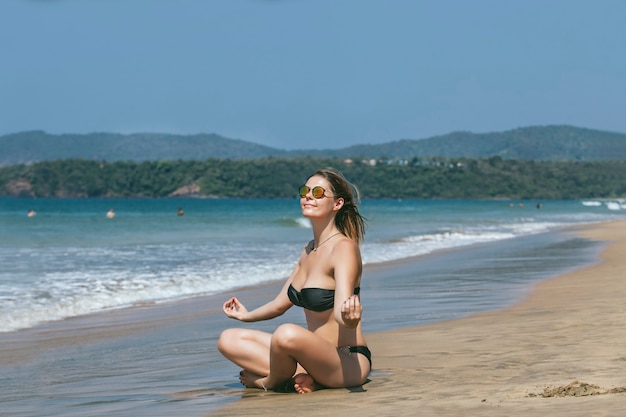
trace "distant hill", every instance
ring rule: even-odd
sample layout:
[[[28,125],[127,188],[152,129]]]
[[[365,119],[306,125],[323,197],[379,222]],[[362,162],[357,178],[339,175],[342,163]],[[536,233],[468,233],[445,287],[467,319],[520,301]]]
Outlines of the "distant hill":
[[[287,152],[246,141],[226,138],[216,134],[177,135],[171,134],[140,133],[126,135],[110,133],[70,134],[55,135],[40,131],[28,131],[0,137],[0,166],[51,160],[75,158],[90,160],[117,161],[197,160],[205,160],[210,158],[231,159],[247,159],[271,156],[280,156]]]
[[[237,139],[231,139],[215,134],[180,135],[168,134],[142,133],[126,135],[110,133],[72,134],[53,135],[38,130],[0,136],[0,166],[59,159],[77,158],[89,160],[120,161],[201,160],[212,158],[225,159],[250,159],[268,157],[301,157],[380,158],[401,159],[436,157],[455,157],[482,158],[497,156],[507,159],[569,161],[626,160],[626,134],[609,132],[569,126],[532,126],[501,132],[481,133],[459,132],[423,139],[406,139],[380,144],[362,144],[340,149],[312,149],[286,151]]]
[[[437,157],[452,158],[456,157],[479,158],[498,156],[504,159],[574,161],[626,160],[626,134],[608,132],[568,126],[535,126],[515,129],[503,132],[483,133],[457,132],[420,140],[405,139],[378,145],[358,145],[332,152],[332,156],[351,157],[357,156],[372,158],[389,157],[387,158]]]

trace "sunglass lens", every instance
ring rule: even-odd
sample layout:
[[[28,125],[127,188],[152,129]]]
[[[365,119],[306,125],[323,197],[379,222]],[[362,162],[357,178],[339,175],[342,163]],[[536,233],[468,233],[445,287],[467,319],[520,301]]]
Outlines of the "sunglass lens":
[[[299,194],[301,198],[307,197],[306,196],[309,191],[310,190],[308,186],[304,185],[306,186],[301,186],[299,189]]]
[[[320,187],[321,186],[317,186],[312,189],[312,194],[314,198],[319,199],[323,197],[325,192],[324,188]]]

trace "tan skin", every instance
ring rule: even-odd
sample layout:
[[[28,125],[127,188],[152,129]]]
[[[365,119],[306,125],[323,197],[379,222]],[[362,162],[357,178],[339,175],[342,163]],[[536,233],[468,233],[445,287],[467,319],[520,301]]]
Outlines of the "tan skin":
[[[323,177],[313,176],[305,183],[310,188],[321,186],[326,190],[324,198],[314,199],[310,191],[301,201],[302,214],[311,220],[314,242],[304,248],[296,265],[283,287],[274,299],[252,311],[248,310],[235,296],[223,304],[224,313],[231,318],[246,322],[266,320],[279,316],[293,306],[287,295],[287,289],[291,283],[296,290],[304,288],[322,288],[335,290],[335,300],[333,309],[322,312],[316,312],[304,309],[308,329],[292,324],[282,324],[273,334],[249,329],[226,329],[219,338],[218,347],[224,356],[243,368],[239,378],[245,386],[269,389],[276,388],[291,380],[299,393],[309,392],[317,388],[313,381],[327,387],[347,387],[363,385],[370,371],[370,364],[366,357],[360,354],[352,354],[340,348],[346,346],[366,345],[361,326],[362,307],[358,296],[353,294],[355,288],[359,286],[362,270],[362,263],[358,243],[341,234],[335,226],[335,215],[343,206],[345,200],[332,196],[329,182]]]

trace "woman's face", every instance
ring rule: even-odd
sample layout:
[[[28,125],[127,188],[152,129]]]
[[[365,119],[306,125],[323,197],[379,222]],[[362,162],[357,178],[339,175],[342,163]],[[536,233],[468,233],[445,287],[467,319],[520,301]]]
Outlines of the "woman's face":
[[[305,196],[300,198],[301,207],[303,216],[309,218],[314,218],[325,217],[329,215],[334,215],[337,210],[343,205],[343,199],[336,199],[332,191],[330,184],[325,178],[317,176],[311,176],[305,184],[308,188],[308,191]],[[315,191],[320,192],[318,188],[314,190],[315,187],[321,187],[324,191],[323,195],[319,198],[314,198]]]

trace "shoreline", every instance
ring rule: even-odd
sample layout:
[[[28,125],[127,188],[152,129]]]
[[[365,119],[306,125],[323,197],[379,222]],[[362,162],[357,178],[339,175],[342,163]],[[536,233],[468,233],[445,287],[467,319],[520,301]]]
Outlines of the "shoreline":
[[[571,227],[567,233],[605,243],[596,262],[536,283],[522,300],[507,308],[473,314],[467,317],[366,334],[368,344],[373,352],[374,368],[369,382],[358,389],[324,390],[302,396],[246,390],[242,398],[206,415],[288,415],[282,410],[305,409],[307,414],[323,416],[335,414],[340,405],[347,415],[373,416],[412,416],[416,414],[454,416],[465,415],[498,416],[509,415],[538,416],[563,416],[580,415],[621,416],[626,398],[626,356],[622,348],[626,343],[626,265],[622,255],[626,250],[626,220]]]
[[[98,330],[104,327],[111,328],[125,324],[134,325],[138,328],[147,328],[159,326],[155,323],[146,325],[145,319],[153,313],[170,321],[176,321],[176,313],[180,310],[193,312],[195,314],[203,314],[197,306],[201,304],[209,304],[216,299],[221,300],[231,294],[253,294],[263,302],[267,301],[267,295],[272,296],[283,286],[286,276],[267,281],[245,285],[216,293],[196,295],[177,299],[139,302],[132,305],[107,309],[38,323],[31,327],[20,328],[8,331],[0,332],[0,338],[15,339],[25,339],[37,333],[44,334],[59,330],[63,331],[78,323],[83,330],[89,331],[88,327]],[[429,252],[391,260],[370,263],[363,266],[363,275],[375,275],[377,279],[381,279],[391,271],[410,268],[417,263],[436,258],[444,258],[451,255],[471,251],[481,247],[492,245],[497,245],[503,241],[490,241],[439,249]],[[505,243],[511,240],[532,239],[538,236],[565,233],[569,230],[575,230],[590,227],[598,223],[574,225],[530,235],[518,236],[512,239],[504,239]],[[126,332],[120,329],[120,334]],[[259,293],[264,296],[258,297]]]
[[[557,277],[599,265],[601,242],[609,240],[593,235],[593,231],[605,227],[617,230],[626,228],[626,220],[574,226],[499,244],[488,243],[448,249],[392,262],[366,265],[363,272],[369,276],[363,285],[367,314],[367,342],[373,352],[374,369],[369,382],[359,389],[324,390],[305,396],[259,392],[241,387],[237,380],[238,369],[217,352],[216,341],[222,329],[243,324],[224,319],[221,304],[230,295],[236,295],[252,308],[274,296],[285,281],[280,279],[223,293],[164,303],[149,303],[50,322],[20,331],[0,334],[0,380],[6,388],[0,398],[2,407],[16,415],[32,409],[33,416],[90,414],[118,416],[193,415],[286,415],[303,404],[307,415],[334,415],[338,404],[346,404],[347,414],[374,415],[415,415],[415,408],[429,409],[427,415],[465,415],[474,410],[475,404],[446,408],[449,401],[460,401],[459,395],[485,395],[475,414],[490,415],[483,409],[488,403],[499,410],[502,399],[481,393],[478,387],[488,387],[490,379],[472,367],[480,359],[485,369],[491,366],[487,359],[490,348],[474,346],[475,358],[463,358],[464,351],[455,350],[465,343],[478,343],[484,329],[501,321],[500,315],[526,302],[540,285]],[[487,284],[460,298],[447,292],[438,293],[426,288],[420,278],[427,277],[429,282],[458,274],[468,269],[469,275],[447,284],[451,290],[458,282],[469,284],[472,277]],[[270,332],[283,322],[304,325],[301,309],[290,309],[284,316],[268,321],[255,323],[254,328]],[[490,283],[491,276],[503,281],[522,279],[516,285],[497,292]],[[429,297],[443,297],[444,303],[429,306],[425,315],[412,308],[430,302]],[[474,369],[472,383],[455,378],[455,373],[473,375],[465,368]],[[451,303],[462,303],[463,307],[452,314],[440,314],[451,309]],[[512,330],[506,327],[495,330],[496,340]],[[504,268],[483,269],[493,267],[504,261]],[[509,362],[498,369],[515,368]],[[492,317],[473,324],[479,317]],[[614,386],[623,388],[625,380]]]

